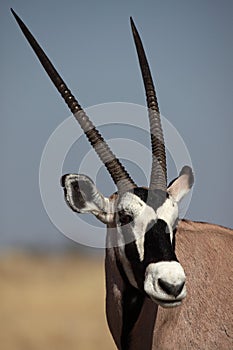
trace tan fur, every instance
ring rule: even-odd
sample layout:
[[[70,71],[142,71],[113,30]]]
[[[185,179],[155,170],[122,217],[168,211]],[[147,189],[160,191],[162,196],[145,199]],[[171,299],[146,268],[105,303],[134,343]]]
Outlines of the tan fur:
[[[173,309],[164,309],[159,306],[156,319],[157,306],[147,299],[137,322],[132,332],[132,345],[129,350],[185,350],[189,349],[218,350],[228,350],[233,349],[233,251],[233,230],[215,225],[184,220],[179,222],[176,237],[176,250],[177,256],[185,270],[187,278],[187,286],[188,294],[181,306]],[[106,266],[107,312],[110,329],[120,350],[121,309],[118,301],[112,297],[112,284],[118,285],[121,291],[123,287],[123,282],[117,269],[113,250],[108,250],[106,256]]]

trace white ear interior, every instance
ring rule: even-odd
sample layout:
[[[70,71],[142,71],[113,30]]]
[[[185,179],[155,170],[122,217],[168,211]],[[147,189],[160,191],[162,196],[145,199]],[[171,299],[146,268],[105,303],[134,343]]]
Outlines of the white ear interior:
[[[178,178],[174,180],[167,190],[170,196],[177,202],[178,202],[188,193],[192,186],[194,182],[194,178],[192,170],[189,166],[184,166],[186,167],[183,167],[180,173]]]
[[[68,203],[72,209],[80,213],[84,213],[103,210],[105,205],[105,199],[102,195],[97,189],[95,185],[92,180],[88,177],[84,175],[74,174],[69,174],[64,176],[63,185],[65,189],[66,194],[65,195]]]
[[[73,174],[67,174],[62,177],[61,182],[64,189],[66,202],[70,206],[73,211],[80,213],[90,213],[94,215],[101,221],[105,223],[109,223],[113,221],[114,217],[114,200],[110,200],[106,198],[99,192],[94,183],[89,177],[85,175]]]

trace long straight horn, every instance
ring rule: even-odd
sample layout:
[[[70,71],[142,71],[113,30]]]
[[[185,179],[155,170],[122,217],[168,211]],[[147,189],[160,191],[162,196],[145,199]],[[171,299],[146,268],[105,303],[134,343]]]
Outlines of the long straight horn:
[[[135,25],[132,18],[130,18],[131,26],[138,57],[143,80],[145,88],[147,103],[149,117],[151,138],[152,152],[152,166],[150,182],[150,189],[158,189],[163,191],[167,191],[167,181],[166,160],[166,156],[164,140],[160,117],[160,114],[157,99],[153,82],[149,66],[141,40]]]
[[[28,29],[12,8],[11,10],[17,22],[29,43],[40,61],[42,65],[54,84],[83,130],[89,141],[95,150],[99,157],[106,167],[118,189],[125,191],[137,186],[136,185],[120,162],[113,153],[101,135],[90,120],[61,77],[47,56]]]

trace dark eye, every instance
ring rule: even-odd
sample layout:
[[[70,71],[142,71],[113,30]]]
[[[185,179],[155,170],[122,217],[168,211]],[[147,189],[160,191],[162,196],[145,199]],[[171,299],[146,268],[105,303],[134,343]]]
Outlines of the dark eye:
[[[121,211],[117,214],[119,215],[119,220],[121,224],[121,225],[125,225],[128,224],[133,221],[133,217],[131,215],[127,214],[123,211]]]

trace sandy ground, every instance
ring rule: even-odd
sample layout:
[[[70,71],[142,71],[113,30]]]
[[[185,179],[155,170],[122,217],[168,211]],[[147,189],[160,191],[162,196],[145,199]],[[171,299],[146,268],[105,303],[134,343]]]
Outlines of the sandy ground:
[[[24,254],[0,256],[0,348],[6,350],[75,350],[79,349],[86,350],[106,349],[111,350],[115,348],[106,324],[104,308],[104,279],[103,260],[91,257],[83,257],[73,255],[47,256]]]

